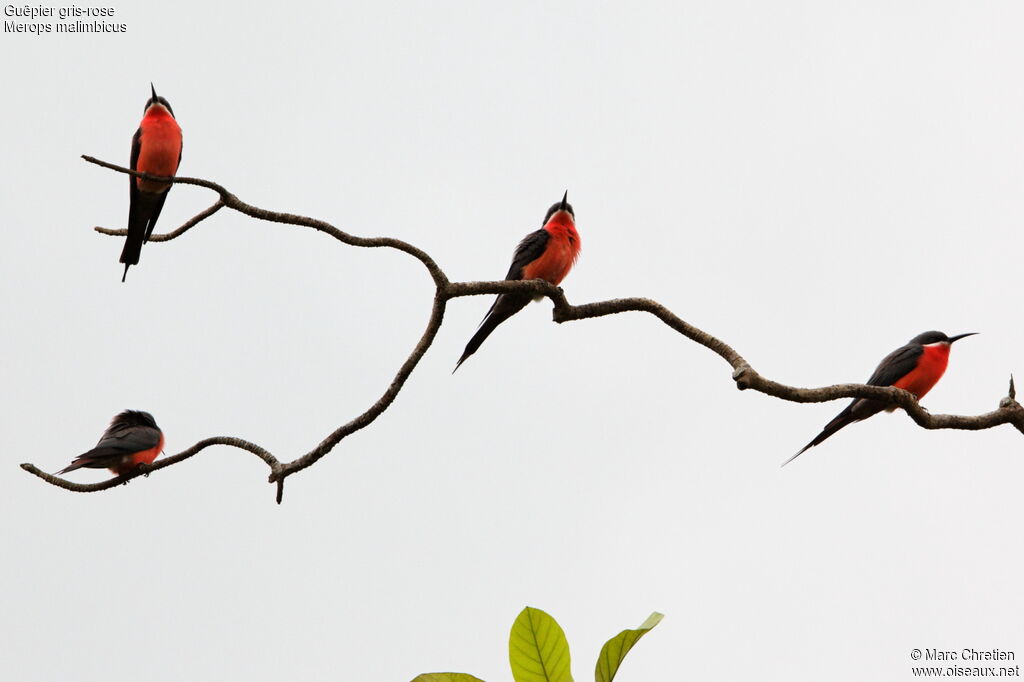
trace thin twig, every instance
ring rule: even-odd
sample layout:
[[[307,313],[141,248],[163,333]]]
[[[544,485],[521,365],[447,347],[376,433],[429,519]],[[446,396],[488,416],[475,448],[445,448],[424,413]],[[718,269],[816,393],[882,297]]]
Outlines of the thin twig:
[[[215,203],[205,210],[194,216],[183,224],[178,228],[170,232],[151,235],[148,241],[159,242],[170,241],[180,236],[190,229],[194,227],[200,222],[211,216],[226,205],[219,198]],[[111,229],[97,226],[93,228],[98,233],[110,236],[127,236],[127,229]]]

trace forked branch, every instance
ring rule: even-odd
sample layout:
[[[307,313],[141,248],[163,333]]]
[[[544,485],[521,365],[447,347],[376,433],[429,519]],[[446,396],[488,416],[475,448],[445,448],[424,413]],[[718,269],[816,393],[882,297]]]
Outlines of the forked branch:
[[[150,236],[153,242],[169,241],[179,237],[225,207],[257,219],[315,229],[347,245],[368,248],[392,248],[408,254],[421,262],[436,286],[431,313],[426,329],[381,396],[363,412],[336,429],[308,452],[284,463],[259,445],[234,437],[208,438],[177,454],[103,482],[88,484],[76,483],[42,471],[31,464],[21,464],[24,470],[57,487],[76,492],[94,492],[109,489],[185,460],[214,445],[230,446],[250,452],[265,462],[270,469],[269,482],[277,484],[277,502],[281,503],[284,482],[287,477],[312,465],[329,453],[346,437],[372,424],[393,402],[433,342],[442,324],[448,300],[459,297],[518,292],[544,296],[554,302],[553,320],[561,323],[630,312],[649,313],[683,336],[717,354],[733,368],[732,377],[740,391],[749,389],[784,400],[803,403],[823,402],[846,398],[870,398],[893,403],[904,409],[919,426],[928,429],[980,430],[1011,423],[1024,435],[1024,409],[1016,400],[1012,376],[1008,394],[994,411],[974,416],[932,414],[922,407],[913,394],[895,387],[881,387],[858,384],[841,384],[818,388],[797,388],[764,378],[731,346],[685,321],[657,302],[646,298],[625,298],[578,305],[570,304],[561,289],[542,280],[478,282],[453,282],[427,253],[409,243],[389,237],[368,238],[351,235],[322,220],[258,208],[242,201],[219,184],[203,179],[183,177],[166,178],[138,172],[84,155],[86,161],[121,173],[210,189],[220,197],[215,203],[171,232]],[[96,227],[95,231],[112,236],[126,236],[126,231]]]

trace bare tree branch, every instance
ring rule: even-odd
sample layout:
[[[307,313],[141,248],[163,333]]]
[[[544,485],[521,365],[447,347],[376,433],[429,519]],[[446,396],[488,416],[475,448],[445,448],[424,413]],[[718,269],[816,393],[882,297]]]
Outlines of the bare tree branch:
[[[76,483],[42,471],[30,463],[21,464],[22,469],[57,487],[76,492],[96,492],[125,484],[140,476],[147,476],[154,471],[176,464],[193,456],[210,446],[219,445],[229,446],[248,451],[260,458],[273,470],[278,470],[282,465],[272,454],[256,444],[234,437],[212,437],[203,440],[178,454],[160,459],[149,465],[139,465],[129,472],[101,482],[88,484]]]
[[[1009,423],[1024,434],[1024,408],[1016,400],[1014,383],[1011,375],[1008,394],[994,411],[974,416],[932,414],[922,407],[913,394],[895,387],[881,387],[858,384],[841,384],[817,388],[797,388],[764,378],[731,346],[683,320],[658,302],[645,298],[624,298],[578,305],[569,304],[562,289],[542,280],[477,282],[451,282],[443,271],[427,253],[409,243],[389,237],[368,238],[351,235],[322,220],[259,208],[243,202],[219,184],[198,178],[155,176],[135,171],[84,155],[85,161],[119,172],[144,178],[208,188],[219,195],[219,200],[172,232],[150,236],[150,241],[159,242],[174,239],[226,206],[256,219],[311,228],[327,234],[348,245],[367,248],[392,248],[408,254],[421,262],[434,282],[435,294],[427,327],[381,397],[362,413],[336,429],[311,450],[289,462],[282,462],[260,446],[238,438],[226,437],[208,438],[177,454],[137,468],[127,474],[94,484],[77,483],[46,473],[29,463],[20,465],[24,470],[57,487],[77,492],[94,492],[112,488],[189,458],[210,446],[223,445],[246,450],[263,460],[271,470],[269,481],[276,484],[278,504],[282,501],[284,481],[287,477],[311,466],[334,449],[343,439],[373,423],[393,402],[433,342],[443,322],[447,301],[459,297],[518,292],[544,296],[553,301],[553,320],[561,323],[630,312],[644,312],[652,315],[683,336],[715,353],[733,367],[732,377],[740,391],[750,389],[780,399],[799,403],[823,402],[846,398],[870,398],[894,404],[905,410],[914,422],[926,429],[982,430]],[[95,231],[112,236],[124,236],[126,231],[97,227]]]
[[[287,476],[310,466],[332,450],[342,439],[369,425],[391,405],[420,360],[432,343],[441,326],[446,306],[446,299],[440,288],[435,295],[431,316],[426,329],[411,353],[401,367],[384,394],[367,410],[346,424],[338,428],[312,450],[304,455],[284,465],[270,477],[271,482],[282,481]]]
[[[312,228],[330,235],[348,245],[368,248],[383,247],[393,248],[413,256],[424,264],[439,289],[448,284],[447,278],[430,256],[421,250],[403,241],[388,237],[367,238],[354,236],[336,228],[325,221],[298,215],[262,209],[243,202],[217,183],[202,179],[179,176],[170,177],[158,176],[140,172],[83,155],[84,160],[109,169],[146,179],[172,183],[194,185],[210,189],[219,194],[221,203],[225,206],[257,219]],[[149,241],[164,241],[170,236],[158,240],[156,235],[152,235]],[[198,222],[202,213],[192,219]]]
[[[199,223],[212,215],[225,206],[224,202],[219,199],[207,209],[187,221],[180,227],[168,233],[158,234],[151,235],[148,241],[158,242],[169,241],[174,239],[187,231]],[[98,233],[111,236],[127,236],[127,229],[111,229],[97,226],[93,229]]]

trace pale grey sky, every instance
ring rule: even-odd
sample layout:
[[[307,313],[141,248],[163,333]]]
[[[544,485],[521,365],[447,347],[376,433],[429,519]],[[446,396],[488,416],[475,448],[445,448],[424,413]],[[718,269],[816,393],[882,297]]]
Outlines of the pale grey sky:
[[[437,340],[389,412],[312,468],[289,479],[284,506],[275,506],[262,461],[222,447],[114,491],[80,496],[47,486],[16,468],[24,460],[54,472],[96,442],[112,415],[125,408],[150,410],[166,433],[168,455],[211,435],[243,436],[290,460],[377,399],[423,329],[433,292],[421,265],[398,252],[347,248],[322,235],[222,212],[180,240],[148,245],[121,285],[120,240],[93,234],[92,225],[125,225],[128,180],[79,160],[81,153],[124,164],[152,82],[172,104],[185,135],[181,173],[216,180],[252,204],[323,218],[354,234],[399,236],[429,251],[454,280],[500,279],[515,246],[567,187],[583,242],[582,258],[562,286],[574,304],[636,294],[651,297],[734,346],[771,379],[806,386],[865,380],[882,356],[925,329],[982,333],[955,345],[948,374],[923,402],[932,411],[975,414],[996,408],[1011,372],[1024,376],[1024,322],[1019,314],[1024,122],[1022,7],[1018,2],[372,3],[320,6],[186,3],[114,5],[126,35],[2,35],[4,148],[0,266],[4,273],[2,530],[0,667],[15,680],[408,680],[422,671],[463,670],[490,682],[508,679],[507,630],[524,604],[551,612],[568,634],[577,680],[589,679],[602,642],[658,609],[667,618],[631,652],[618,680],[911,680],[912,648],[1024,650],[1022,435],[1008,427],[977,433],[923,431],[900,413],[853,426],[779,470],[843,405],[798,405],[735,389],[723,361],[640,313],[556,326],[544,301],[503,324],[454,377],[449,373],[491,300],[454,300]],[[175,186],[157,230],[172,229],[214,200],[209,191]],[[80,471],[74,480],[102,480],[101,472]]]

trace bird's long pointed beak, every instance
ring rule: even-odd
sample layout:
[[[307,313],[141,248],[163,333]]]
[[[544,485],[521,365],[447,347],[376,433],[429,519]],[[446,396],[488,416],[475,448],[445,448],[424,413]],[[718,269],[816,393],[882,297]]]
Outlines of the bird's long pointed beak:
[[[978,334],[979,333],[974,332],[970,333],[966,333],[954,336],[949,338],[949,343],[951,344],[960,339],[970,336]]]
[[[157,93],[155,92],[155,88],[152,82],[151,83],[151,87],[152,99],[155,100],[157,99]]]
[[[561,201],[560,210],[567,210],[567,190],[566,190]]]

